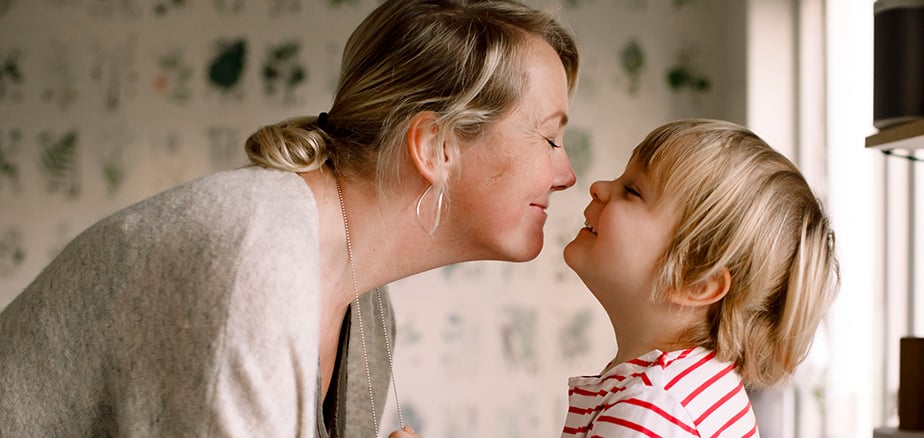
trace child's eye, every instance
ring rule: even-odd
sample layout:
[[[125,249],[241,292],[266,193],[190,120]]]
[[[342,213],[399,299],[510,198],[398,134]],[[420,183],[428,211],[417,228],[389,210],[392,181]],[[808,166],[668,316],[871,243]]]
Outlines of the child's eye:
[[[546,142],[553,148],[561,148],[562,146],[554,141],[552,138],[545,138]]]
[[[640,198],[641,196],[639,192],[633,188],[629,186],[624,186],[624,189],[627,194],[639,197]]]

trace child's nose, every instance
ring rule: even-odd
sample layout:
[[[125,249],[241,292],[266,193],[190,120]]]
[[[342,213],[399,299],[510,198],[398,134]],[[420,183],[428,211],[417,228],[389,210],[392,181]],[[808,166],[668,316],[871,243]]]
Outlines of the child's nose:
[[[595,182],[591,184],[590,189],[590,193],[593,199],[598,200],[604,203],[608,201],[610,194],[610,181],[605,181],[601,180]]]

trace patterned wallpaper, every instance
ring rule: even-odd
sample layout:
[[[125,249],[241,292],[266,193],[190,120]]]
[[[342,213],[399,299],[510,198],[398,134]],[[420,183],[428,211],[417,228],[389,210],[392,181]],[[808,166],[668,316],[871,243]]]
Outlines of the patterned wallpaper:
[[[337,76],[340,53],[349,33],[379,1],[375,0],[0,0],[0,308],[6,305],[80,230],[116,210],[186,180],[245,164],[242,141],[257,126],[294,115],[313,114],[328,108]],[[706,116],[742,121],[744,116],[743,39],[737,2],[712,0],[532,0],[536,6],[553,9],[576,32],[584,61],[565,142],[579,181],[575,187],[553,197],[543,253],[534,261],[521,264],[482,262],[449,266],[397,282],[391,287],[398,325],[394,362],[402,408],[406,421],[425,436],[450,438],[476,435],[514,437],[558,436],[565,413],[567,376],[596,373],[615,351],[611,330],[602,310],[561,260],[561,250],[581,226],[591,181],[618,176],[631,149],[653,126],[680,116]],[[384,431],[397,424],[393,399],[387,402]]]

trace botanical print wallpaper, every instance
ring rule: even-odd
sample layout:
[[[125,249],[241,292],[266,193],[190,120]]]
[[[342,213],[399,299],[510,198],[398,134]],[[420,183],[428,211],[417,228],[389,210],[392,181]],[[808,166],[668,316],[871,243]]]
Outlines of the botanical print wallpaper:
[[[70,239],[97,220],[136,201],[193,178],[246,164],[241,143],[256,127],[284,118],[327,110],[336,83],[341,51],[349,33],[379,0],[0,0],[0,309],[10,302]],[[397,282],[391,286],[398,327],[394,359],[402,412],[408,423],[424,436],[448,438],[470,436],[525,437],[558,436],[565,416],[567,376],[597,373],[615,351],[610,325],[595,301],[560,259],[563,246],[579,231],[591,181],[618,176],[632,147],[652,128],[667,120],[688,115],[743,120],[743,70],[744,54],[733,2],[718,0],[533,0],[534,5],[552,10],[576,33],[582,50],[582,70],[564,142],[579,180],[574,188],[553,196],[543,253],[533,262],[518,264],[483,262],[449,266]],[[398,424],[392,397],[386,407],[385,432]]]

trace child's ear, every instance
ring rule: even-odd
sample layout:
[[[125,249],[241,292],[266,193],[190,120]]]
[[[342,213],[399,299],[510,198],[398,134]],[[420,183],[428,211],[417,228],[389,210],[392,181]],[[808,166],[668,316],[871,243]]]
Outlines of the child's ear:
[[[436,123],[437,115],[430,111],[424,111],[414,116],[411,120],[406,135],[406,142],[410,159],[422,177],[432,184],[437,184],[443,180],[448,165],[449,157],[439,143],[439,129]]]
[[[705,282],[697,286],[693,286],[686,288],[680,293],[672,294],[670,299],[674,304],[691,307],[702,306],[707,306],[719,301],[727,294],[730,288],[732,279],[729,271],[726,267],[722,269]]]

